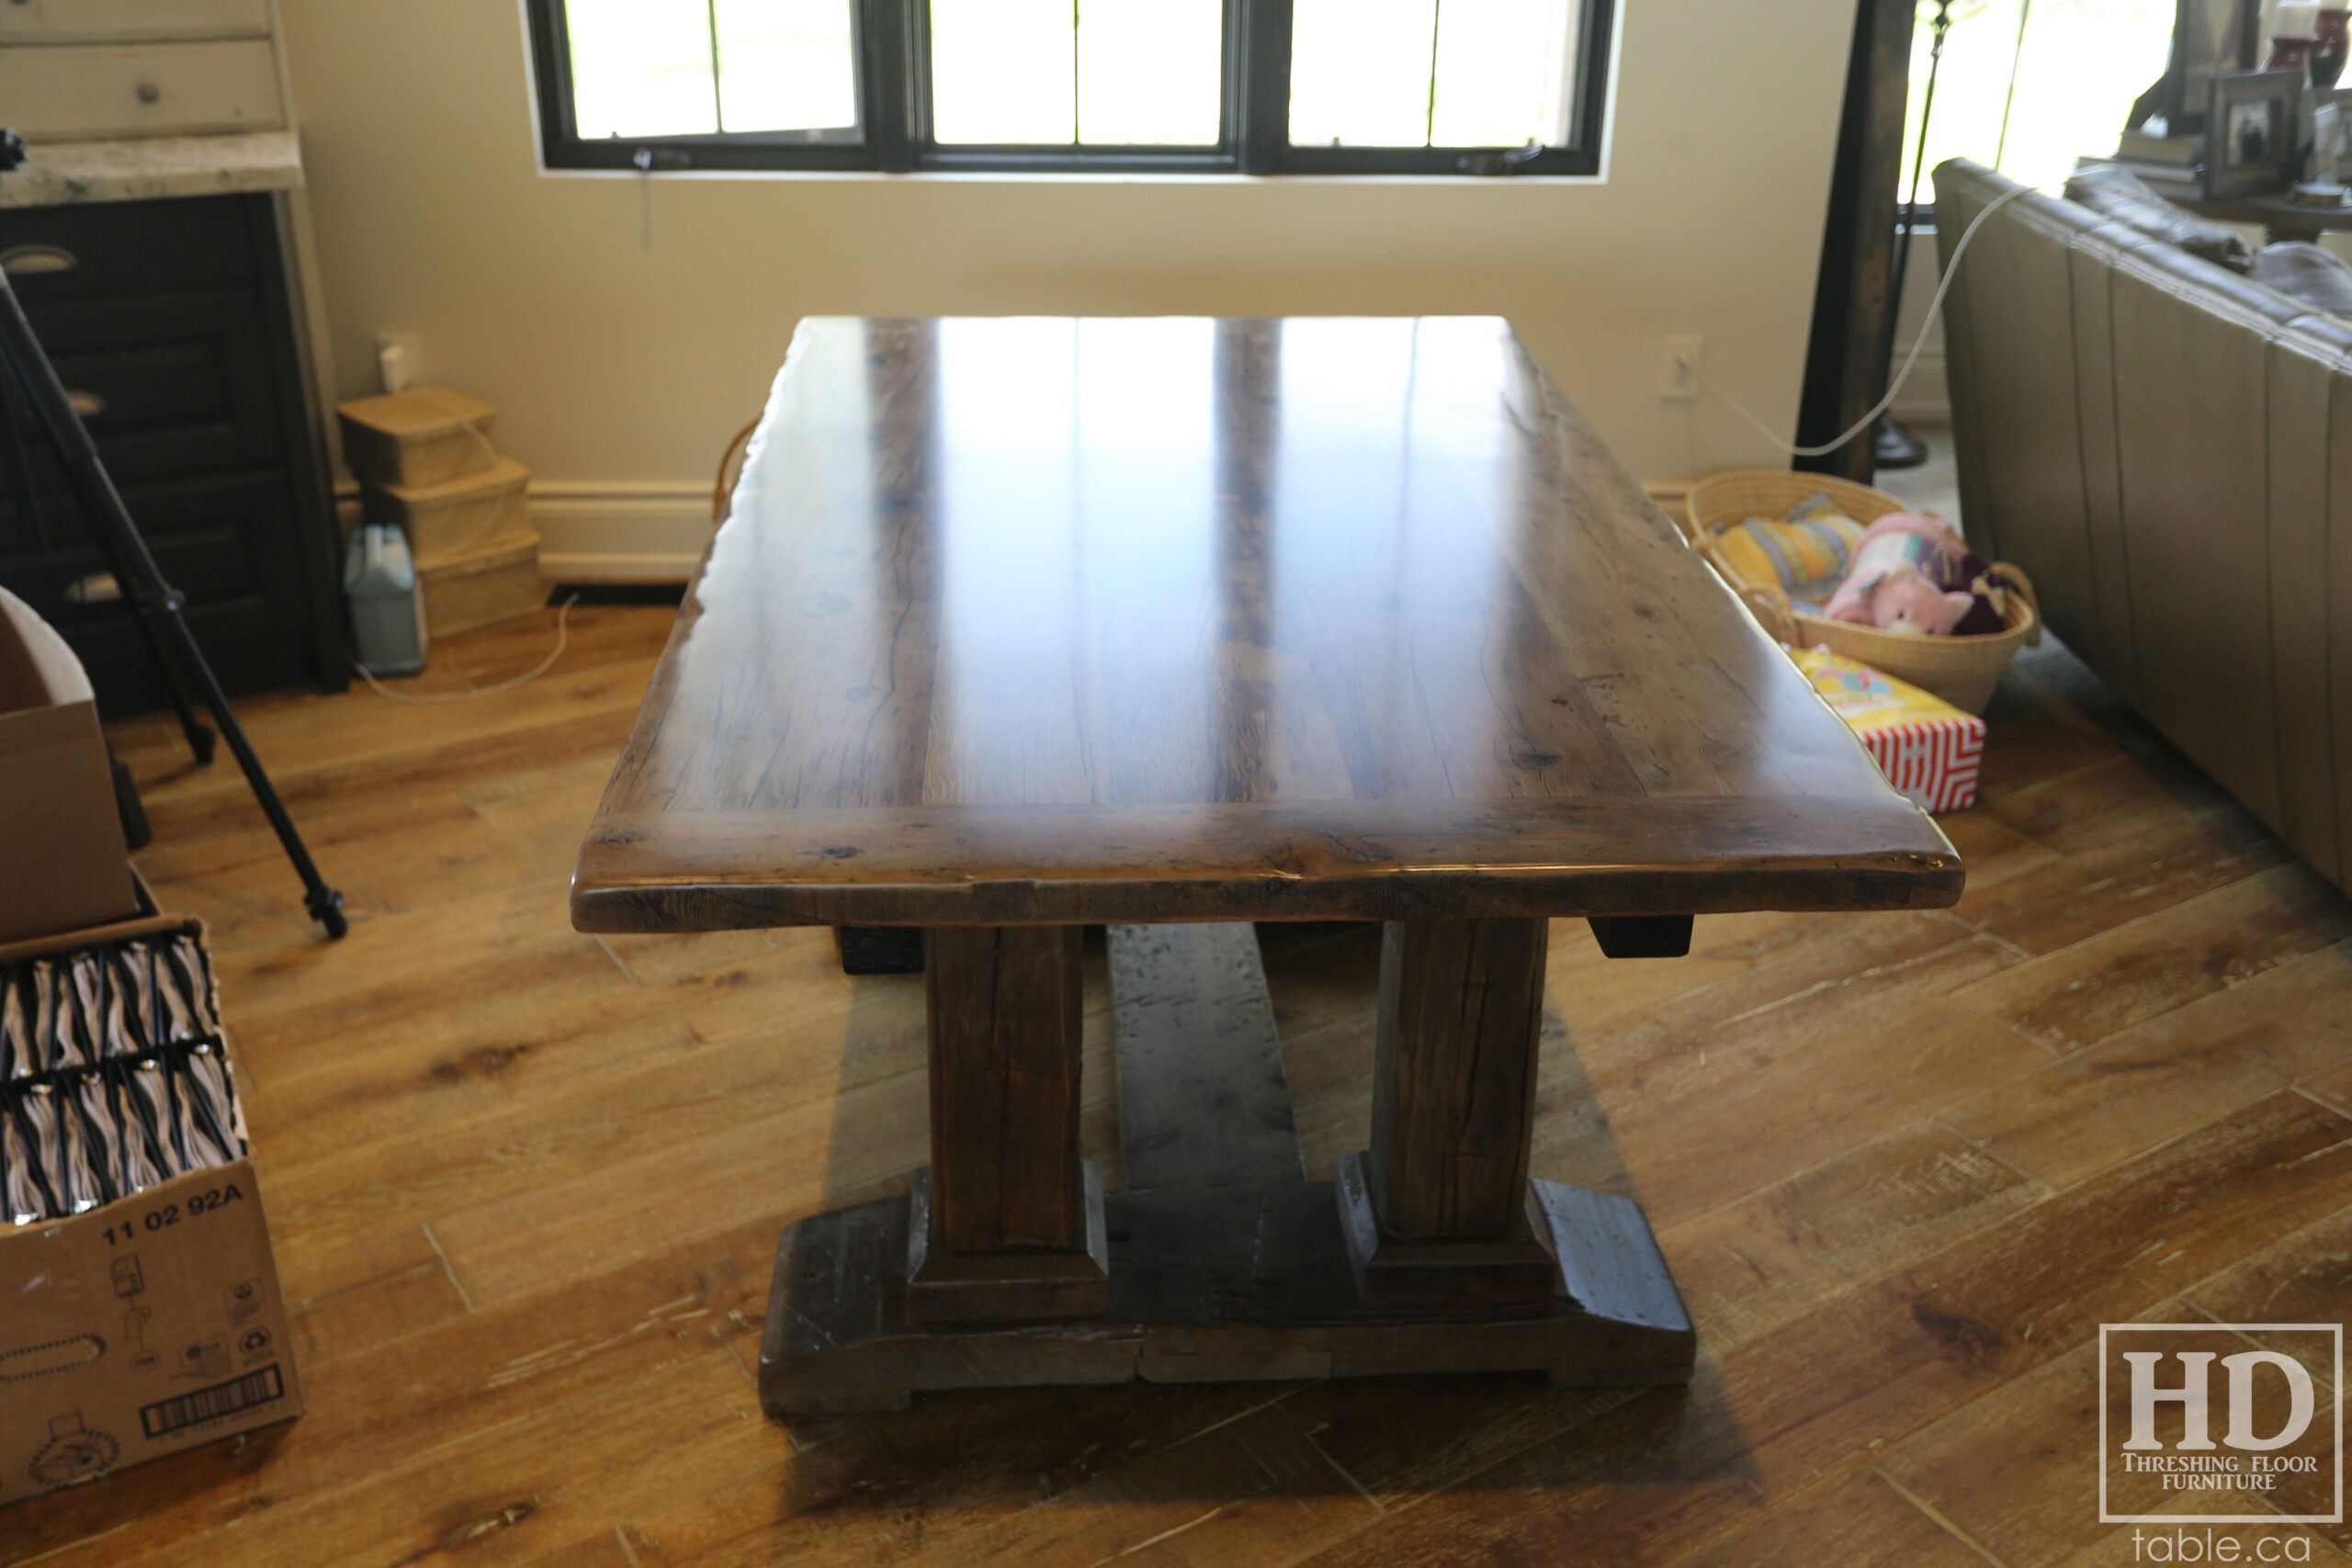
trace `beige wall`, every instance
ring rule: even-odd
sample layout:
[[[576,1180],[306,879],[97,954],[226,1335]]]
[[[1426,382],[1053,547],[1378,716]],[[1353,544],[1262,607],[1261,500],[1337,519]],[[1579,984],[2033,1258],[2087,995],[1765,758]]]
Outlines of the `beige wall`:
[[[1623,0],[1621,74],[1609,175],[1600,182],[1143,181],[967,177],[731,177],[543,175],[537,164],[526,45],[516,0],[281,0],[333,350],[345,396],[372,389],[378,330],[420,333],[425,373],[499,404],[501,443],[556,488],[680,488],[706,480],[723,442],[758,404],[802,313],[1503,313],[1638,475],[1655,480],[1781,459],[1711,399],[1693,409],[1656,396],[1665,334],[1702,333],[1708,371],[1783,431],[1793,423],[1853,0]]]

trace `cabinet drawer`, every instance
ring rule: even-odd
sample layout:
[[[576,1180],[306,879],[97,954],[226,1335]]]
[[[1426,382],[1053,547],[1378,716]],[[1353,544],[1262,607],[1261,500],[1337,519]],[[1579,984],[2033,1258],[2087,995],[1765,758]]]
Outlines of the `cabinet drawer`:
[[[267,0],[6,0],[0,4],[0,41],[63,42],[130,38],[266,36],[268,30]]]
[[[250,290],[153,299],[49,305],[29,310],[28,316],[117,484],[127,487],[186,476],[257,467],[278,460],[283,448],[270,377],[267,341],[258,295]]]
[[[303,610],[287,480],[282,471],[126,490],[124,501],[165,581],[187,596],[191,621],[232,637],[300,623]],[[0,560],[0,581],[78,646],[87,637],[125,639],[136,634],[124,604],[87,601],[74,592],[75,585],[108,570],[104,555],[76,528],[68,542],[36,554]]]
[[[193,43],[129,45],[17,46],[0,49],[0,96],[15,128],[33,141],[271,130],[284,125],[273,50],[266,39]]]
[[[268,197],[224,196],[65,207],[0,209],[0,267],[6,267],[10,286],[29,309],[59,301],[131,294],[148,295],[250,285],[259,279],[250,204]]]

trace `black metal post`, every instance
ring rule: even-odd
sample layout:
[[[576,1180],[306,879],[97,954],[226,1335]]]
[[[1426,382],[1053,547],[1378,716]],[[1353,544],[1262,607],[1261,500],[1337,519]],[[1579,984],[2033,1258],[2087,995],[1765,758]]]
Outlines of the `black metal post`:
[[[1930,71],[1923,93],[1921,127],[1905,200],[1898,207],[1896,241],[1888,308],[1887,342],[1894,344],[1899,326],[1912,232],[1912,220],[1923,175],[1941,57],[1951,25],[1951,14],[1952,0],[1938,0],[1937,13],[1931,23]],[[1875,435],[1878,467],[1915,467],[1926,460],[1926,446],[1891,417],[1883,417]]]

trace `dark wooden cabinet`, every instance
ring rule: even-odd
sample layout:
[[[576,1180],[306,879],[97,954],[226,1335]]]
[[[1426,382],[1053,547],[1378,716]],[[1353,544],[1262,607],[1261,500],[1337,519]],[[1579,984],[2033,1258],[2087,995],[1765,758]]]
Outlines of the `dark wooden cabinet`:
[[[292,299],[273,197],[258,194],[0,210],[0,262],[98,446],[107,466],[166,579],[187,596],[189,626],[231,694],[308,683],[336,691],[347,684],[348,655],[336,583],[335,533],[324,465],[307,407]],[[123,604],[91,595],[107,565],[84,528],[57,464],[22,407],[12,398],[4,438],[27,483],[0,485],[0,581],[57,626],[88,667],[103,710],[112,717],[162,707],[169,698]]]

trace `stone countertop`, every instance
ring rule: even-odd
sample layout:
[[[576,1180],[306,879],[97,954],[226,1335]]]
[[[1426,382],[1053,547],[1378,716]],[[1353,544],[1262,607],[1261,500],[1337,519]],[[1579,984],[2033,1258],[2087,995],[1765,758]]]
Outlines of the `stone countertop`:
[[[225,194],[290,188],[303,184],[297,134],[288,130],[242,134],[33,144],[22,168],[0,176],[0,208],[38,207]]]

